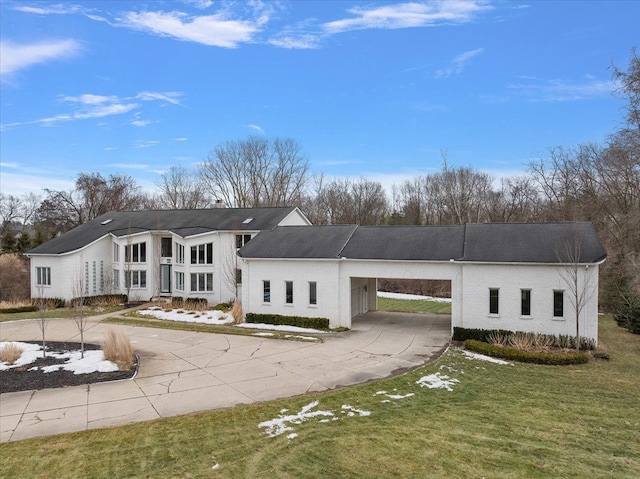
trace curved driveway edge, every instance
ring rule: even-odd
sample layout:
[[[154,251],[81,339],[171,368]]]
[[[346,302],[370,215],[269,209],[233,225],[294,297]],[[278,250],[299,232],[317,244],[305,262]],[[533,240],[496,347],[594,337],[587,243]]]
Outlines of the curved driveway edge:
[[[435,356],[448,344],[450,337],[450,317],[446,315],[373,312],[354,319],[352,329],[346,332],[323,335],[323,343],[316,343],[268,339],[255,336],[241,336],[102,324],[94,320],[85,333],[85,342],[101,343],[105,330],[116,327],[127,332],[142,363],[135,379],[55,389],[0,394],[0,442],[122,424],[287,397],[380,379],[424,364]],[[0,323],[0,341],[36,341],[40,334],[37,320]],[[46,339],[53,341],[78,341],[78,335],[73,320],[50,320]]]

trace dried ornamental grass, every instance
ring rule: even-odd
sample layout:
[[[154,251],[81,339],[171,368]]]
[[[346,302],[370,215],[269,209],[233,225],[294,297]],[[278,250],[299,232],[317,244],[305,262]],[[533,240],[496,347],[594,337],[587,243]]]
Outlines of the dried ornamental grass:
[[[509,341],[512,347],[524,351],[529,350],[533,347],[534,343],[534,334],[521,332],[516,332],[511,335]]]
[[[0,362],[5,362],[10,365],[14,364],[21,356],[24,350],[15,343],[11,342],[4,345],[0,350]]]
[[[237,301],[233,303],[233,306],[231,310],[231,315],[232,315],[234,319],[234,323],[238,324],[243,322],[243,311],[240,302]]]
[[[134,363],[134,355],[132,346],[128,336],[121,330],[110,329],[106,332],[105,336],[103,348],[105,359],[116,363],[121,370],[130,370]]]

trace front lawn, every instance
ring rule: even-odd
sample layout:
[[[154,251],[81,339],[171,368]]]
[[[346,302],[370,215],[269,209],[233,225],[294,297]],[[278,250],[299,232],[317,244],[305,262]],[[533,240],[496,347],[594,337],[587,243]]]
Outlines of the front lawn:
[[[38,310],[34,312],[10,313],[4,313],[0,314],[0,322],[9,321],[28,319],[39,319],[41,314]],[[83,313],[87,316],[91,316],[112,313],[123,309],[123,306],[86,306]],[[44,316],[49,319],[56,318],[72,318],[77,316],[77,312],[72,308],[60,308],[58,309],[48,310],[44,312]]]
[[[378,297],[378,310],[382,311],[401,312],[421,312],[447,314],[451,314],[451,302],[445,302],[426,300],[412,300]]]
[[[435,362],[401,376],[334,391],[118,427],[0,444],[0,477],[170,477],[273,478],[351,477],[360,478],[414,477],[499,478],[539,477],[594,478],[640,478],[640,337],[617,327],[611,317],[601,317],[600,347],[611,355],[611,360],[576,366],[502,365],[467,357],[462,350],[452,349]],[[274,437],[268,437],[264,422],[274,420],[292,428]],[[435,387],[440,383],[450,389]]]

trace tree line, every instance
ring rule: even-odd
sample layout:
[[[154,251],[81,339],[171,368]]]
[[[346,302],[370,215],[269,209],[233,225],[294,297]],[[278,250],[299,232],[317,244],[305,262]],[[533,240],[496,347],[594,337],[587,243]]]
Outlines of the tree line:
[[[546,154],[529,163],[525,175],[497,179],[472,167],[452,167],[444,153],[440,171],[406,180],[385,191],[381,183],[367,179],[331,178],[311,174],[308,159],[299,143],[289,138],[272,140],[256,136],[224,142],[214,147],[196,171],[176,165],[161,175],[154,191],[145,193],[132,177],[118,174],[105,177],[99,173],[79,173],[72,191],[45,189],[43,197],[31,194],[20,197],[0,194],[2,252],[22,252],[111,210],[170,209],[208,208],[220,203],[229,207],[298,206],[314,224],[409,225],[441,225],[486,222],[589,221],[594,224],[609,256],[602,277],[602,303],[610,308],[622,300],[633,311],[640,310],[640,137],[640,61],[634,48],[627,71],[611,66],[618,96],[625,100],[625,112],[620,127],[602,143],[550,148]]]

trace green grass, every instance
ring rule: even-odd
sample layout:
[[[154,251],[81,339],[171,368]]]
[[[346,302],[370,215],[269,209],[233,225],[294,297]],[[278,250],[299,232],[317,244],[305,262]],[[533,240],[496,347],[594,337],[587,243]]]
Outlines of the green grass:
[[[382,311],[405,312],[425,312],[432,313],[451,314],[451,303],[445,302],[440,302],[425,300],[415,300],[397,299],[378,297],[378,310]]]
[[[610,317],[601,317],[601,348],[611,355],[611,361],[595,361],[585,365],[560,367],[517,364],[510,367],[466,359],[460,350],[452,349],[435,362],[401,376],[334,391],[118,427],[0,444],[0,477],[150,477],[281,478],[386,478],[390,477],[433,478],[640,478],[640,338],[616,326]],[[287,440],[286,434],[268,439],[257,424],[276,417],[284,407],[293,415],[313,400],[319,400],[319,409],[333,411],[340,420],[320,424],[319,417],[294,426],[298,438]],[[437,372],[459,379],[451,392],[441,389],[428,389],[415,384],[420,377]],[[348,417],[339,410],[346,404],[372,412],[369,417]],[[397,394],[414,393],[412,397],[384,402],[379,390]],[[215,460],[221,465],[217,471],[210,470]]]
[[[13,313],[5,314],[0,314],[0,322],[9,321],[28,319],[40,319],[40,312],[36,311],[34,312]],[[44,312],[45,318],[73,318],[78,314],[71,308],[58,308],[60,309],[48,310]],[[87,306],[84,311],[86,316],[91,316],[115,312],[124,308],[121,306],[109,306],[105,307],[91,306]]]

